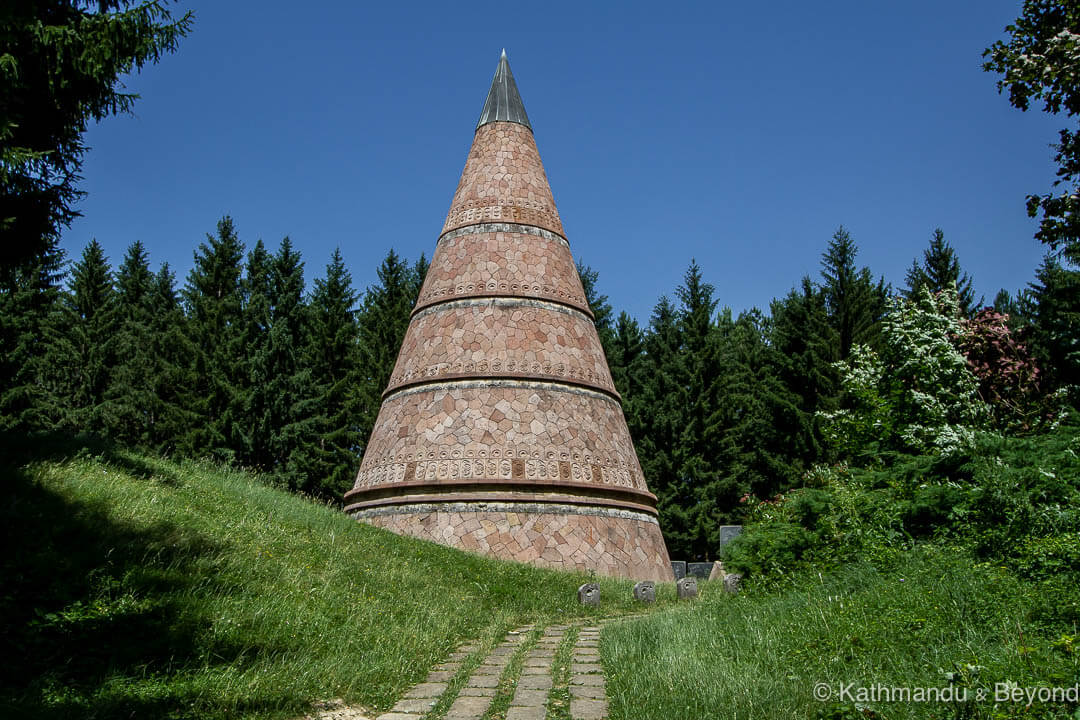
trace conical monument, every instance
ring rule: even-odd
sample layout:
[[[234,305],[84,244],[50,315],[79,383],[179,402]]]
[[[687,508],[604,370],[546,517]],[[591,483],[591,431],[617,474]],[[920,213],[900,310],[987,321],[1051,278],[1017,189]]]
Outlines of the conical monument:
[[[478,123],[473,143],[408,328],[353,489],[345,495],[346,511],[357,519],[399,533],[497,557],[537,565],[639,579],[672,580],[672,568],[658,523],[654,496],[648,491],[528,120],[504,50]]]

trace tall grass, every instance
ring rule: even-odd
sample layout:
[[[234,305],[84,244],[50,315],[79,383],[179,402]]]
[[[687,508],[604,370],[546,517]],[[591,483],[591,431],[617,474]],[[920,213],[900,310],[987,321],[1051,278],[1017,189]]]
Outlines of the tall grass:
[[[912,552],[886,573],[867,565],[848,566],[829,576],[804,577],[783,587],[752,589],[744,594],[729,597],[707,582],[700,603],[650,615],[644,619],[610,624],[603,630],[601,647],[614,719],[677,718],[907,718],[1074,717],[1075,706],[1058,704],[993,703],[993,692],[997,683],[1015,682],[1019,687],[1071,686],[1080,681],[1075,627],[1052,633],[1038,619],[1043,608],[1037,587],[1015,578],[998,567],[977,566],[961,554],[930,548]],[[990,691],[986,702],[965,704],[882,702],[853,703],[839,693],[842,684],[864,687],[880,684],[890,687],[967,688],[974,695],[980,688]],[[816,683],[826,683],[832,695],[824,702],[813,695]]]
[[[192,462],[178,463],[126,453],[2,466],[8,490],[0,514],[8,549],[0,560],[0,715],[35,717],[285,717],[303,712],[314,700],[338,697],[374,709],[384,709],[466,638],[497,635],[516,624],[619,612],[631,608],[630,582],[602,580],[604,604],[586,609],[576,603],[576,588],[586,577],[501,562],[402,537],[355,522],[338,511],[264,486],[245,473]]]

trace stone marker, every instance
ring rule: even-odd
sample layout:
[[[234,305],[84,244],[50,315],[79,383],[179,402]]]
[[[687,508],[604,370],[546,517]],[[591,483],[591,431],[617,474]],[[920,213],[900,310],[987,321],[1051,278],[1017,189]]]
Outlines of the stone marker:
[[[684,561],[671,561],[672,568],[676,581],[686,576],[686,566],[688,564]]]
[[[717,580],[723,580],[725,573],[723,562],[714,562],[712,570],[708,578],[710,581]]]
[[[730,542],[742,532],[742,525],[728,525],[719,527],[719,547],[721,548]]]
[[[679,599],[689,599],[696,598],[698,594],[697,581],[695,577],[684,577],[676,582],[677,594]]]
[[[725,592],[734,594],[739,592],[739,587],[742,575],[737,573],[733,573],[729,574],[725,574],[723,578],[723,587]]]
[[[580,604],[587,605],[599,605],[600,593],[599,586],[595,583],[585,583],[578,588],[578,600]]]
[[[692,576],[696,578],[704,580],[709,578],[714,565],[714,562],[687,562],[686,576]]]
[[[642,581],[635,584],[633,588],[633,595],[636,601],[646,603],[653,603],[655,600],[655,583],[652,581]]]

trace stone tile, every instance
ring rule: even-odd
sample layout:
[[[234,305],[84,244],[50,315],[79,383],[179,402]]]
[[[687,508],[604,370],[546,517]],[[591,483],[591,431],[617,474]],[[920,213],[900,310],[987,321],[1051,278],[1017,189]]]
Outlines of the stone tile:
[[[443,682],[425,682],[414,686],[404,697],[407,698],[437,698],[447,689],[447,683]]]
[[[545,674],[543,675],[523,675],[519,677],[518,684],[518,688],[525,688],[543,690],[550,690],[553,685],[551,674]]]
[[[409,713],[404,713],[393,711],[377,716],[376,720],[420,720],[423,718],[423,714]]]
[[[525,667],[544,667],[546,668],[551,666],[552,658],[546,658],[526,657],[523,662]]]
[[[436,670],[429,673],[425,682],[447,682],[451,680],[456,673],[449,671],[440,671]]]
[[[601,665],[597,663],[571,663],[571,673],[578,674],[601,673],[603,672]]]
[[[512,706],[508,708],[505,718],[505,720],[545,720],[546,716],[546,708],[542,705],[537,706]]]
[[[466,686],[459,691],[459,696],[492,697],[496,694],[496,689],[484,687]]]
[[[570,711],[571,715],[574,720],[602,720],[607,717],[607,705],[606,701],[589,699],[579,699],[571,698]]]
[[[436,671],[440,671],[455,672],[460,669],[462,663],[456,662],[451,662],[438,665],[435,668]]]
[[[541,675],[550,675],[550,666],[523,666],[521,673],[522,676]]]
[[[488,664],[484,663],[476,667],[474,673],[478,675],[493,675],[500,676],[505,669],[505,665]]]
[[[451,705],[446,715],[446,720],[477,720],[484,714],[491,702],[491,697],[485,697],[460,695]]]
[[[571,696],[575,698],[594,699],[606,699],[606,693],[604,685],[595,686],[579,685],[571,685],[569,689]]]
[[[475,687],[482,687],[493,688],[498,686],[499,679],[500,675],[472,675],[468,681],[468,685]]]
[[[576,674],[571,676],[570,682],[570,686],[577,685],[595,686],[604,687],[604,679],[602,675],[596,674]]]
[[[527,657],[550,658],[554,656],[556,651],[554,648],[535,648],[529,652]]]
[[[416,713],[423,714],[429,711],[436,701],[434,698],[406,698],[397,702],[392,709],[393,712],[408,713]]]
[[[511,706],[544,706],[548,694],[547,690],[523,687],[519,685],[511,702]]]

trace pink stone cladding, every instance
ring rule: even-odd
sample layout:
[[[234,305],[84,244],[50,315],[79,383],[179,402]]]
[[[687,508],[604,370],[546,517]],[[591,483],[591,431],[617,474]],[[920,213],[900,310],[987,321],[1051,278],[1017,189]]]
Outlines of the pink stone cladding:
[[[478,128],[443,229],[444,233],[458,227],[484,222],[509,222],[533,225],[562,235],[563,229],[531,130],[517,123],[495,122]]]
[[[531,131],[517,123],[495,122],[479,127],[353,487],[346,495],[346,510],[365,522],[467,550],[532,564],[644,579],[671,580],[670,563],[655,515],[655,497],[648,491]]]
[[[474,512],[424,512],[368,517],[364,521],[396,533],[420,538],[487,555],[555,569],[593,571],[601,575],[629,577],[641,580],[672,581],[673,575],[660,528],[654,523],[626,518],[555,513],[527,513],[478,510]]]
[[[437,306],[414,317],[409,327],[389,383],[388,392],[404,384],[454,377],[486,377],[491,375],[561,380],[591,386],[613,394],[615,390],[593,322],[581,313],[558,306],[531,306],[515,299],[500,298]]]
[[[562,241],[514,232],[479,232],[474,234],[443,238],[438,244],[418,300],[418,308],[440,301],[468,297],[502,295],[529,297],[566,303],[588,312],[588,305],[569,249]]]

